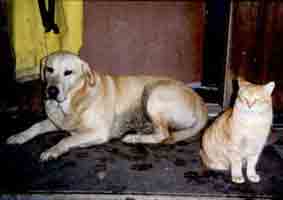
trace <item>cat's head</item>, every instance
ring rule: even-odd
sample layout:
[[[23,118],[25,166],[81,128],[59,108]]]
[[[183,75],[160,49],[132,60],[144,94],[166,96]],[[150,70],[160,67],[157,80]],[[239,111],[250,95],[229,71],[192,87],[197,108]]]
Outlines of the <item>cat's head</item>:
[[[241,109],[244,109],[248,111],[255,111],[255,112],[264,110],[268,108],[272,107],[272,98],[271,96],[275,86],[275,82],[273,82],[273,81],[263,85],[255,84],[249,82],[241,78],[238,79],[239,89],[238,94],[236,102],[237,106],[240,106]]]

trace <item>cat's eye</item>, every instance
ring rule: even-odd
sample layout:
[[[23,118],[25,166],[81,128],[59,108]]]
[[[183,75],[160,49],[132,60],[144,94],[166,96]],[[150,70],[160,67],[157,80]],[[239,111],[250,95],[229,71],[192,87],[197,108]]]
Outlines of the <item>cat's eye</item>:
[[[240,96],[238,96],[240,101],[245,102],[246,100],[246,98],[242,96],[238,95]]]
[[[254,100],[257,102],[262,103],[268,103],[268,100],[263,98],[259,98]]]
[[[64,76],[68,76],[72,74],[74,72],[71,70],[67,70],[64,72]]]
[[[55,70],[51,67],[46,67],[46,71],[50,73],[53,73],[54,71]]]

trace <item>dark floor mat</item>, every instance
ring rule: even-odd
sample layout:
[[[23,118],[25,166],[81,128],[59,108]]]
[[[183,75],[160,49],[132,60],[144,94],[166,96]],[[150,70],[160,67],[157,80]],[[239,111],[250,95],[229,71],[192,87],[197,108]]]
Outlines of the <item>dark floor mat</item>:
[[[201,166],[200,159],[198,155],[199,149],[199,144],[182,142],[176,145],[163,146],[157,145],[125,145],[118,141],[113,141],[108,144],[84,149],[75,149],[56,160],[43,163],[38,160],[40,153],[58,142],[61,138],[65,136],[65,133],[56,134],[52,134],[41,136],[21,146],[12,146],[6,145],[2,142],[0,149],[0,190],[3,192],[26,192],[30,191],[65,192],[102,193],[127,193],[146,194],[150,193],[167,194],[224,195],[235,196],[279,196],[283,195],[283,161],[273,146],[266,147],[264,151],[258,166],[258,171],[262,178],[260,184],[247,183],[240,185],[231,183],[230,177],[227,172],[212,172],[201,174]],[[17,123],[6,123],[2,139],[22,128],[16,126],[25,124],[18,119]],[[7,120],[16,120],[16,118],[11,119],[5,118]],[[25,118],[26,124],[33,120],[27,122]]]

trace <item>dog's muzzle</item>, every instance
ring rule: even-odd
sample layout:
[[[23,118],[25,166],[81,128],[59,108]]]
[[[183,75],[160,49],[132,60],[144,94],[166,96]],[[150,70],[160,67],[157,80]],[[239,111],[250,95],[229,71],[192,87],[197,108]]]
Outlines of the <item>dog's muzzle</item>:
[[[49,86],[47,89],[48,98],[56,100],[59,94],[59,89],[55,86]]]

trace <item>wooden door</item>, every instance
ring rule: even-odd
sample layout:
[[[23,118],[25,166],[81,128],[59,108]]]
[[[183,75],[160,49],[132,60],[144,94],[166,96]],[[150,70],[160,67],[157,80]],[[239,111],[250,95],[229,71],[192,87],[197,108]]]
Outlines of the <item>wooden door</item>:
[[[244,77],[248,80],[255,83],[265,83],[272,80],[276,82],[276,87],[273,95],[274,109],[277,114],[283,113],[283,3],[279,1],[257,0],[259,1],[238,1],[234,2],[232,42],[231,59],[231,67],[234,75],[239,76],[239,75]]]

